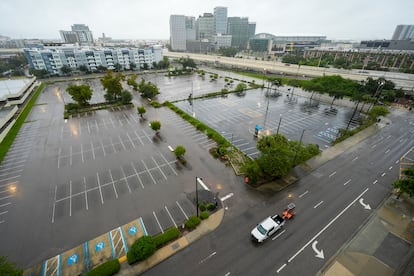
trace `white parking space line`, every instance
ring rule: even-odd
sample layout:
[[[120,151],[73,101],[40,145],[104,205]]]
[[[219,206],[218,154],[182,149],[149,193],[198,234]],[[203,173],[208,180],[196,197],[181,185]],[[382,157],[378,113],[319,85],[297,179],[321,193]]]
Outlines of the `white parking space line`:
[[[112,184],[116,197],[117,198],[118,198],[118,194],[116,189],[113,177],[111,171],[111,169],[108,169],[110,176]]]
[[[165,208],[165,209],[169,216],[175,227],[177,228],[177,225],[171,214],[168,209],[166,205]]]
[[[132,161],[131,164],[131,165],[134,170],[135,174],[137,177],[143,189],[144,189],[144,186],[142,181]]]
[[[137,131],[134,131],[134,133],[139,141],[140,141],[141,145],[144,146],[144,144],[141,138],[140,139],[140,135],[137,134]]]
[[[100,183],[99,174],[98,172],[96,173],[97,177],[97,181],[100,193],[101,199],[101,203],[104,204],[104,202],[102,192],[101,186]]]
[[[112,124],[113,128],[115,128],[116,127],[114,121],[111,119],[113,118],[109,118]]]
[[[110,139],[111,144],[114,152],[117,153],[116,149],[114,145],[112,137],[109,137]]]
[[[160,155],[168,165],[177,177],[178,174],[168,161],[163,154],[159,152]]]
[[[167,177],[166,176],[156,161],[153,157],[151,157],[154,162],[159,170],[162,174],[164,177],[166,181],[167,179]]]
[[[72,144],[70,147],[70,166],[72,166]]]
[[[3,207],[4,207],[11,204],[11,202],[6,202],[8,203],[0,204],[0,208]]]
[[[252,149],[256,149],[257,148],[255,145],[254,147],[250,147],[245,149],[242,150],[244,151],[251,150]]]
[[[352,162],[357,160],[359,157],[354,157],[356,158],[352,159]]]
[[[118,118],[118,123],[119,121],[120,126],[123,126],[122,120]]]
[[[158,225],[161,230],[162,233],[164,233],[164,231],[161,226],[159,221],[154,211],[153,210],[153,215],[155,218]]]
[[[96,119],[94,120],[95,122],[96,128],[98,132],[100,131],[99,126]]]
[[[125,151],[127,150],[123,142],[121,137],[120,136],[119,134],[118,137],[120,141],[120,142],[123,147]]]
[[[21,155],[17,157],[12,158],[8,157],[5,158],[3,162],[3,164],[13,163],[13,164],[17,163],[21,163],[26,161],[26,159],[22,160],[20,159],[25,158],[27,157],[27,153],[26,155]],[[18,161],[15,161],[16,160]]]
[[[94,160],[95,160],[95,156],[94,147],[92,141],[89,143],[91,144],[91,148],[93,159]]]
[[[4,177],[2,176],[13,174],[18,173],[24,170],[22,169],[14,171],[13,171],[1,174],[0,173],[0,177]]]
[[[233,195],[234,197],[234,193],[231,193],[227,194],[228,195],[222,197],[222,198],[219,200],[224,201],[232,197]]]
[[[184,215],[186,219],[187,221],[189,217],[187,215],[184,211],[182,207],[181,206],[177,200],[176,203],[179,208]]]
[[[69,214],[71,217],[72,201],[72,182],[70,179],[70,189],[69,202],[70,210]]]
[[[146,170],[150,176],[154,183],[155,184],[157,184],[150,171],[147,166],[143,160],[140,161],[143,163],[143,164]]]
[[[55,191],[54,200],[52,214],[52,218],[51,220],[53,224],[54,222],[54,217],[55,211],[56,199],[57,189],[57,185],[55,185]]]
[[[1,197],[0,200],[2,200],[13,197],[13,195],[7,195],[9,196]]]
[[[84,192],[85,194],[85,198],[86,210],[88,210],[88,199],[87,195],[86,182],[86,177],[83,177],[84,186],[85,190]]]
[[[16,175],[18,176],[14,176],[6,178],[1,179],[0,182],[4,182],[8,181],[12,179],[18,178],[22,175]]]
[[[131,189],[129,185],[128,180],[122,167],[121,166],[121,171],[124,179],[125,179],[127,187],[128,187],[129,193],[131,193]]]
[[[58,157],[58,162],[57,160],[58,164],[57,166],[59,170],[60,167],[60,160],[61,156],[60,158],[61,154],[61,149],[59,146]]]
[[[83,146],[82,142],[80,146],[81,148],[81,158],[83,164],[84,162],[83,150]]]
[[[0,212],[0,216],[1,215],[8,213],[8,211],[2,211],[4,212]]]
[[[6,153],[9,155],[19,154],[23,153],[27,153],[30,149],[31,147],[26,148],[22,148],[22,150],[19,146],[19,148],[14,150],[10,150]]]
[[[142,129],[142,131],[147,139],[152,143],[154,142],[152,140],[147,133],[146,134],[145,130]]]
[[[249,142],[240,144],[236,144],[233,142],[234,145],[239,148],[242,146],[248,145],[251,143]]]
[[[130,136],[128,132],[126,134],[128,138],[134,149],[136,148],[136,147]]]
[[[102,140],[100,140],[100,143],[103,150],[104,156],[106,156],[106,153]]]
[[[91,133],[90,128],[89,121],[87,121],[87,126],[89,135]]]

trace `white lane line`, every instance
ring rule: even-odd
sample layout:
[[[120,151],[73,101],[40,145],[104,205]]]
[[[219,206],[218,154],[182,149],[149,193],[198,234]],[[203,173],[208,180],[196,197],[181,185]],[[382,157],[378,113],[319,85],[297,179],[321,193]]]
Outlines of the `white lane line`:
[[[112,137],[110,137],[110,141],[114,152],[117,153],[116,149],[114,145]]]
[[[375,184],[379,181],[377,180],[376,180],[372,183]]]
[[[323,228],[312,238],[300,249],[289,259],[288,258],[288,263],[292,262],[294,258],[295,258],[307,247],[315,240],[327,229],[341,216],[357,201],[370,189],[368,188],[367,188],[358,196],[347,206],[335,217]]]
[[[343,184],[344,186],[350,183],[351,181],[351,179],[350,179]]]
[[[309,193],[309,192],[307,189],[305,192],[300,195],[299,194],[299,198],[301,198],[305,195]]]
[[[125,179],[127,187],[128,187],[129,193],[131,193],[131,189],[129,185],[128,180],[122,166],[121,165],[121,170],[123,177],[123,179]]]
[[[230,193],[225,196],[221,198],[221,201],[224,201],[230,198],[235,194],[232,193]]]
[[[134,170],[135,174],[137,177],[143,189],[144,189],[144,186],[142,181],[140,177],[139,178],[139,174],[136,169],[132,161],[131,164],[131,165]]]
[[[206,186],[202,180],[203,179],[201,179],[197,177],[196,179],[198,183],[202,186],[204,190],[210,191],[210,189]]]
[[[154,158],[155,157],[151,157],[154,162],[159,170],[162,174],[164,177],[166,181],[167,179],[167,177],[166,176],[158,164]]]
[[[324,201],[322,201],[320,202],[313,207],[315,209],[321,205],[321,203],[322,205]]]
[[[153,210],[153,214],[159,227],[160,228],[162,233],[164,233],[164,231],[161,226],[159,221],[154,211]]]
[[[102,191],[100,183],[99,174],[98,172],[96,173],[98,185],[100,193],[101,199],[101,203],[104,204],[104,202],[102,192]]]
[[[399,160],[397,160],[396,159],[395,164],[398,164],[399,162]]]
[[[126,134],[128,138],[134,149],[136,148],[136,147],[130,136],[128,132]]]
[[[214,252],[212,253],[208,256],[199,262],[199,264],[200,264],[204,262],[209,259],[215,255],[216,255],[217,252]]]
[[[69,197],[70,207],[70,215],[71,217],[71,213],[72,201],[72,182],[70,179],[70,193]]]
[[[166,205],[165,207],[165,211],[166,210],[171,220],[174,224],[177,229],[177,225],[171,214],[168,209]]]
[[[371,148],[375,148],[377,145],[376,144],[371,147]]]
[[[232,273],[230,272],[228,272],[224,275],[227,276],[228,276]]]
[[[124,144],[120,135],[118,135],[118,137],[120,141],[120,142],[123,147],[125,151],[127,150]]]
[[[392,166],[390,166],[389,169],[390,170],[394,167]]]
[[[59,146],[58,157],[58,170],[60,167],[60,161],[61,149]]]
[[[279,233],[279,234],[272,238],[272,240],[274,240],[281,236],[286,230],[283,230],[283,231]]]
[[[177,200],[176,203],[179,208],[184,215],[186,219],[187,221],[188,219],[188,218],[187,214],[186,214],[181,206]]]
[[[104,156],[106,156],[106,153],[102,140],[100,140],[100,143],[103,150]]]
[[[360,158],[358,156],[353,159],[352,158],[352,162],[358,160]]]
[[[390,151],[390,149],[387,149],[385,152],[385,154],[389,153]]]
[[[55,185],[55,191],[54,202],[52,212],[52,223],[54,223],[54,219],[55,209],[56,201],[57,189],[57,185]]]
[[[276,271],[278,275],[280,272],[281,271],[288,265],[286,263],[284,264]]]
[[[328,176],[330,177],[334,176],[337,172],[335,171]]]
[[[153,143],[152,139],[151,139],[147,133],[144,131],[146,130],[142,130],[142,131],[147,139],[148,139],[150,143]]]
[[[100,131],[99,126],[96,119],[95,118],[95,123],[97,131],[99,132]]]
[[[110,176],[113,188],[114,188],[114,193],[115,191],[116,198],[118,198],[118,193],[117,193],[113,177],[110,169],[108,169]]]
[[[136,137],[137,137],[143,147],[144,145],[144,144],[141,138],[139,137],[141,136],[136,133],[137,132],[135,129],[134,133]]]
[[[150,176],[154,183],[155,184],[157,184],[151,173],[143,160],[141,160],[146,170]]]
[[[90,130],[89,122],[87,120],[87,125],[89,135],[91,133]]]
[[[84,183],[85,192],[84,190],[85,196],[86,211],[87,209],[88,211],[88,200],[87,196],[86,183],[86,177],[83,177]]]
[[[381,174],[381,177],[383,177],[387,174],[385,172]]]

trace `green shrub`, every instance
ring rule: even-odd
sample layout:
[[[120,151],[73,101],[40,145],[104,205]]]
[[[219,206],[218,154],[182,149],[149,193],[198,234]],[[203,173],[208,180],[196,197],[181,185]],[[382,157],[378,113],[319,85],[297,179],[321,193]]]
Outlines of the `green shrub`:
[[[112,260],[105,262],[89,271],[90,272],[85,273],[85,276],[108,276],[115,275],[120,269],[120,264],[118,260],[119,259],[115,259],[113,260]]]
[[[151,236],[143,236],[135,241],[127,254],[127,258],[128,264],[132,264],[146,259],[150,256],[155,252],[156,248],[155,242]]]
[[[159,248],[161,247],[170,241],[174,240],[178,238],[180,234],[180,232],[176,227],[172,227],[168,229],[163,233],[153,237],[153,239],[157,248]]]
[[[161,104],[154,100],[152,100],[150,104],[155,108],[160,108],[161,106]]]
[[[209,203],[207,206],[207,210],[212,211],[216,209],[216,204],[214,203]]]
[[[185,224],[186,227],[191,230],[196,228],[200,223],[201,222],[200,218],[197,218],[199,217],[193,215],[192,217],[191,215]]]
[[[200,216],[201,220],[207,219],[209,217],[209,213],[205,211],[201,212]]]
[[[80,108],[79,104],[75,103],[69,103],[65,105],[65,106],[66,111],[70,112],[68,113],[77,112]]]
[[[202,211],[202,212],[206,210],[206,205],[204,203],[200,203],[199,206],[200,211]]]

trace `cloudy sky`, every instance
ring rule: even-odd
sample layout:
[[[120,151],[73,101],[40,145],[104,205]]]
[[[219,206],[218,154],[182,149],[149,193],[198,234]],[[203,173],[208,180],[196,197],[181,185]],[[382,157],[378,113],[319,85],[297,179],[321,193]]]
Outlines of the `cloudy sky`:
[[[58,30],[70,30],[71,25],[75,23],[87,24],[93,32],[95,38],[100,37],[103,32],[108,36],[114,38],[149,39],[169,39],[169,15],[174,14],[183,14],[197,17],[205,12],[213,12],[214,6],[223,6],[228,7],[228,16],[238,16],[249,17],[250,21],[256,22],[256,33],[265,32],[277,35],[325,35],[330,39],[350,39],[354,40],[369,39],[390,39],[397,24],[414,24],[414,0],[291,0],[224,0],[220,1],[210,0],[108,0],[0,0],[0,35],[4,35],[14,38],[31,38],[60,39]]]

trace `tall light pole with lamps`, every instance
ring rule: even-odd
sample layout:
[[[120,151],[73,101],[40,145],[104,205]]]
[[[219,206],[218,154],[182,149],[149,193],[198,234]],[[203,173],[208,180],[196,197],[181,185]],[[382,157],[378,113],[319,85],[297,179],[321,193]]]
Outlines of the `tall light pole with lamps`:
[[[277,132],[276,134],[280,133],[279,132],[280,127],[282,119],[282,114],[280,114],[280,117],[278,125]]]
[[[198,200],[199,202],[198,195],[198,183],[199,179],[202,180],[202,178],[196,176],[196,214],[198,218],[199,216],[199,204]]]

